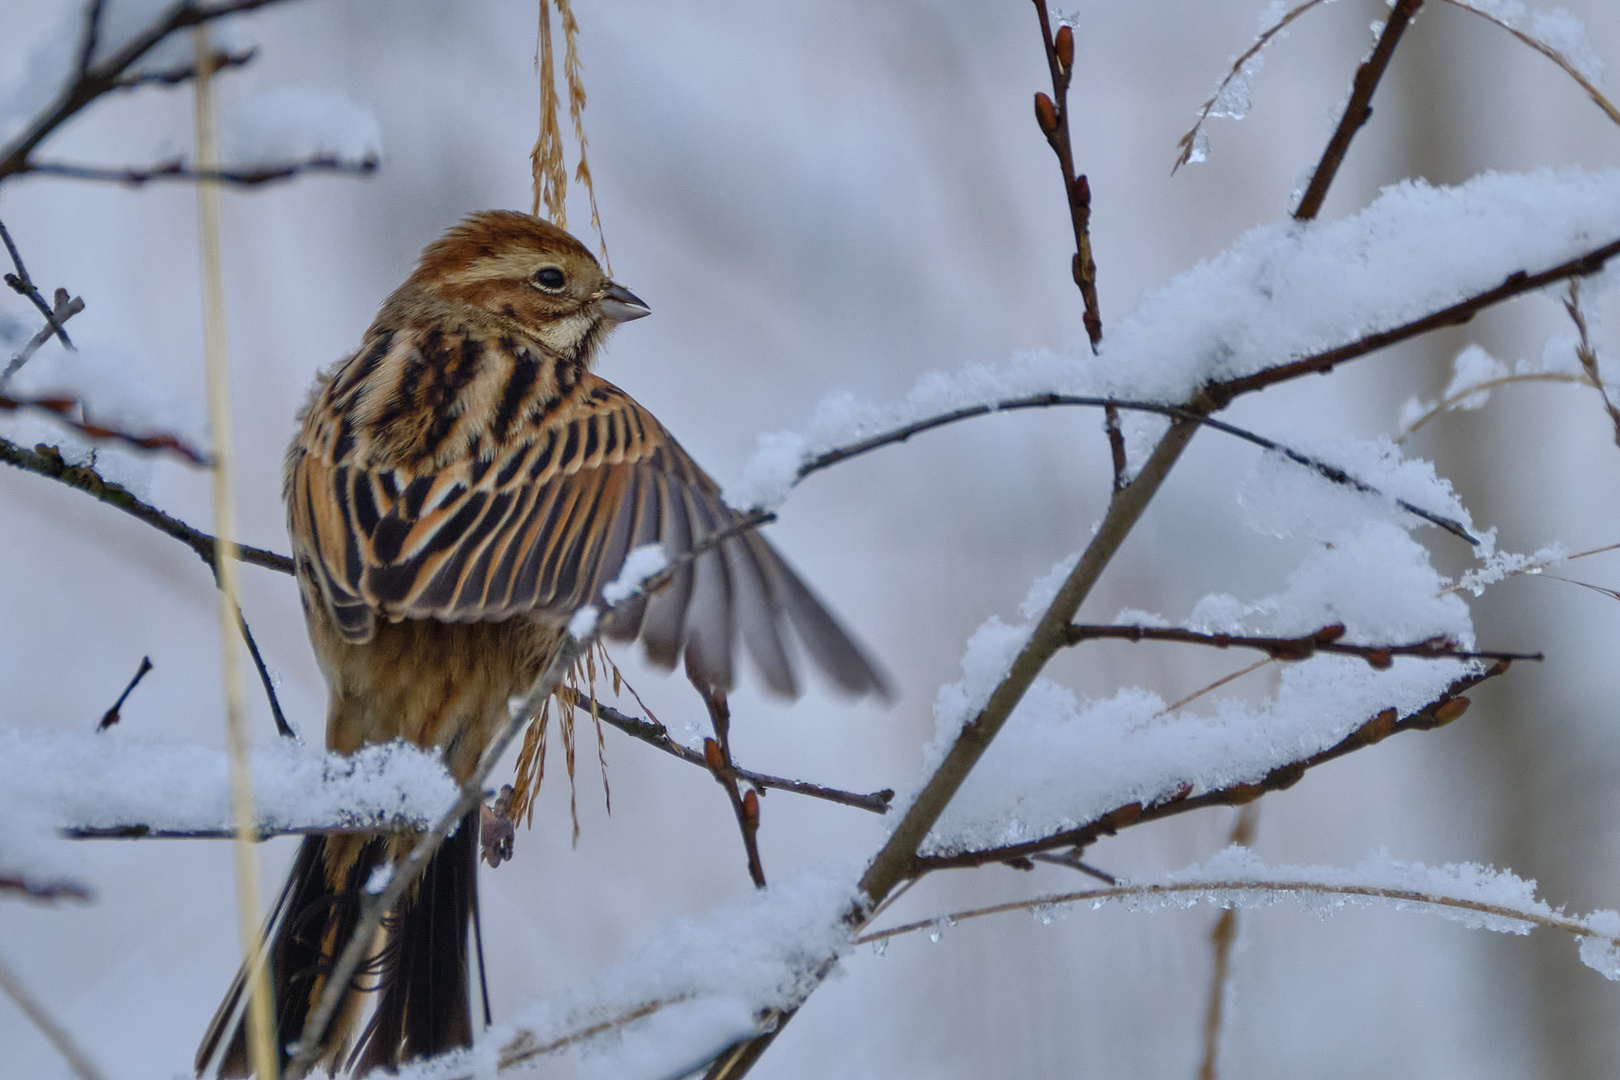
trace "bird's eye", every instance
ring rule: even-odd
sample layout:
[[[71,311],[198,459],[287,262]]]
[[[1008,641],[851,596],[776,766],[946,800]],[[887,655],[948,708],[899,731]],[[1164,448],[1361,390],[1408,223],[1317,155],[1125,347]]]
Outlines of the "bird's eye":
[[[565,285],[565,278],[563,272],[556,267],[548,266],[536,272],[532,278],[533,282],[543,289],[550,291],[560,290]]]

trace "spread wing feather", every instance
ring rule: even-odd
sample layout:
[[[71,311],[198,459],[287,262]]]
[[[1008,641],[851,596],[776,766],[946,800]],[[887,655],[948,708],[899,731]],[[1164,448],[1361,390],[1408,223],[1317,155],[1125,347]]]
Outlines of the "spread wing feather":
[[[716,486],[652,416],[619,389],[587,374],[566,400],[472,446],[497,446],[494,456],[432,462],[422,471],[369,464],[351,439],[344,454],[307,452],[291,462],[289,508],[299,572],[312,601],[324,604],[345,639],[368,641],[378,618],[482,621],[526,615],[561,622],[586,603],[602,604],[601,589],[618,577],[629,551],[656,542],[675,560],[737,520]],[[887,692],[872,663],[767,541],[749,530],[682,564],[659,592],[622,603],[607,616],[604,633],[620,641],[641,637],[650,660],[668,668],[683,654],[689,675],[705,685],[727,690],[734,681],[733,661],[739,636],[771,689],[791,697],[798,688],[784,635],[790,622],[813,660],[849,692]]]

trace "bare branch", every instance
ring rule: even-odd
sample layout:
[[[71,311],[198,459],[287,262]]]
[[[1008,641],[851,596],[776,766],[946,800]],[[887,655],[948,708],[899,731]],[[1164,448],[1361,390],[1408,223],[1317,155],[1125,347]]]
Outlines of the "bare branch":
[[[1432,730],[1450,723],[1465,713],[1470,702],[1462,694],[1486,680],[1503,674],[1511,667],[1508,661],[1501,661],[1456,680],[1434,700],[1403,718],[1392,708],[1379,712],[1335,745],[1291,763],[1275,767],[1256,783],[1238,784],[1193,796],[1190,785],[1169,800],[1148,806],[1133,803],[1118,807],[1085,825],[1023,843],[938,856],[917,856],[910,873],[921,874],[944,869],[975,867],[1030,858],[1038,852],[1070,847],[1085,848],[1103,835],[1113,835],[1122,829],[1213,806],[1242,806],[1266,793],[1290,788],[1311,769],[1374,744],[1395,733],[1413,730]]]
[[[1590,276],[1601,271],[1609,260],[1620,254],[1620,238],[1550,268],[1533,274],[1521,270],[1508,275],[1501,284],[1422,317],[1389,329],[1369,334],[1351,343],[1269,368],[1255,374],[1209,385],[1206,390],[1220,408],[1236,397],[1306,374],[1326,373],[1343,363],[1438,329],[1467,323],[1478,313],[1497,304],[1571,278]]]
[[[705,755],[674,740],[665,726],[656,721],[628,715],[604,703],[565,689],[558,693],[559,699],[579,710],[592,715],[632,737],[698,767],[709,768]],[[895,793],[891,788],[868,794],[851,792],[734,767],[736,778],[758,789],[778,789],[880,814],[887,813]]]
[[[198,72],[195,63],[187,63],[169,69],[141,72],[116,80],[112,87],[113,91],[131,90],[150,85],[175,86],[195,78]],[[238,52],[223,50],[215,52],[210,61],[211,70],[216,73],[228,69],[247,65],[257,57],[257,49],[252,47]]]
[[[1390,499],[1396,506],[1474,545],[1479,542],[1459,522],[1424,509],[1403,499],[1386,496],[1381,490],[1349,474],[1344,469],[1243,428],[1213,418],[1192,408],[1145,401],[1047,393],[967,407],[920,420],[812,457],[798,467],[795,485],[811,474],[882,447],[902,443],[914,435],[966,419],[1022,409],[1067,406],[1110,408],[1130,412],[1144,412],[1201,425],[1282,455],[1297,464],[1309,468],[1331,482],[1367,494]],[[1122,445],[1116,452],[1116,470],[1123,455]]]
[[[1315,219],[1355,135],[1372,115],[1371,99],[1406,28],[1421,6],[1424,0],[1399,0],[1391,12],[1373,52],[1355,73],[1352,94],[1339,123],[1325,150],[1293,215],[1298,221]]]
[[[30,174],[140,186],[148,182],[163,180],[221,183],[250,187],[312,173],[335,173],[353,175],[369,175],[377,170],[379,163],[377,158],[369,156],[357,161],[346,160],[330,155],[321,155],[301,161],[241,168],[200,169],[187,166],[178,159],[146,167],[117,168],[53,162],[40,162],[19,170],[19,174]]]
[[[58,422],[91,439],[116,441],[137,449],[169,451],[196,465],[208,467],[211,460],[200,451],[193,448],[175,435],[161,432],[138,433],[126,431],[99,423],[85,415],[83,403],[72,397],[54,396],[35,398],[16,398],[0,393],[0,412],[27,410],[45,412]]]
[[[98,723],[96,731],[104,731],[119,722],[121,709],[133,691],[154,666],[149,657],[144,655],[137,671],[113,705],[106,712]]]
[[[1264,651],[1272,660],[1297,661],[1308,659],[1318,652],[1359,657],[1376,669],[1387,669],[1395,657],[1403,656],[1430,659],[1489,660],[1495,661],[1544,660],[1544,654],[1461,650],[1451,638],[1440,636],[1416,643],[1397,645],[1357,645],[1339,641],[1346,628],[1341,624],[1333,624],[1303,637],[1287,638],[1202,633],[1183,629],[1129,625],[1094,625],[1074,624],[1067,629],[1067,644],[1074,645],[1088,640],[1157,641],[1204,645],[1222,649],[1233,647]]]
[[[16,272],[4,274],[3,280],[14,291],[30,300],[45,318],[48,325],[67,349],[72,349],[73,345],[62,328],[53,307],[47,303],[29,276],[16,245],[5,226],[0,221],[0,239],[6,248]]]
[[[84,310],[85,304],[81,297],[69,297],[66,290],[58,288],[54,295],[53,321],[46,323],[12,359],[0,374],[0,386],[27,363],[38,350],[54,335],[62,331],[62,324]]]
[[[128,71],[144,56],[174,33],[224,17],[273,5],[283,0],[224,0],[211,4],[198,3],[193,0],[175,0],[153,23],[137,33],[112,56],[79,72],[46,109],[34,118],[11,143],[0,148],[0,183],[13,176],[30,170],[32,152],[68,120],[106,93],[119,89]],[[81,44],[81,57],[87,52]],[[92,42],[88,51],[93,54],[94,47]]]
[[[76,882],[62,880],[54,881],[37,881],[24,876],[0,875],[0,895],[15,894],[34,900],[52,902],[60,899],[91,900],[92,894],[88,887]]]
[[[749,875],[756,889],[764,889],[767,884],[757,842],[759,819],[758,792],[750,791],[745,798],[737,784],[737,772],[731,760],[729,744],[729,706],[724,692],[697,687],[709,711],[715,738],[705,740],[704,749],[705,762],[711,774],[725,791],[732,806],[744,844]]]
[[[0,437],[0,461],[26,471],[58,481],[123,511],[186,545],[212,570],[214,566],[215,538],[210,534],[194,528],[141,500],[124,487],[103,477],[91,466],[69,464],[56,448],[41,443],[31,451]],[[285,555],[248,545],[237,544],[235,553],[241,561],[286,574],[293,574],[293,561]]]

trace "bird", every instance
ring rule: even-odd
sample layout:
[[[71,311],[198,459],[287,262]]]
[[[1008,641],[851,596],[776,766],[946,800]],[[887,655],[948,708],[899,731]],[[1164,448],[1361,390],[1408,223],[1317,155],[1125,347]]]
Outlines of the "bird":
[[[328,687],[326,747],[344,754],[399,738],[439,753],[451,776],[464,783],[507,716],[508,700],[528,690],[556,654],[572,615],[588,604],[603,610],[599,629],[611,641],[639,641],[651,663],[670,670],[679,661],[701,692],[722,694],[734,684],[740,642],[770,691],[792,698],[800,691],[791,637],[842,692],[889,696],[876,663],[786,561],[723,500],[720,488],[649,411],[593,371],[605,337],[615,326],[649,315],[649,305],[609,277],[586,246],[559,226],[520,211],[473,213],[425,248],[413,273],[383,303],[358,350],[316,379],[285,461],[283,492],[299,593],[311,644]],[[318,1038],[329,1071],[387,1069],[472,1043],[467,936],[476,901],[476,810],[441,847],[385,923],[385,939]],[[409,851],[415,837],[335,833],[305,837],[267,926],[276,1042],[283,1067],[325,987],[326,974],[359,921],[359,898],[375,870]],[[195,1071],[249,1076],[245,1026],[246,975],[240,971],[200,1043]],[[659,544],[676,570],[662,589],[608,606],[601,597],[632,551]]]

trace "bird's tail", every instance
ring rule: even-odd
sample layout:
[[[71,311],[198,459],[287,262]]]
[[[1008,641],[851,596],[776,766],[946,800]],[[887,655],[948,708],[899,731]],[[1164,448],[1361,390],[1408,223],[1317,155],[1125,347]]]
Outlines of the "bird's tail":
[[[467,942],[468,923],[476,907],[477,811],[439,848],[417,882],[384,921],[384,946],[356,975],[343,1002],[320,1037],[325,1049],[320,1058],[332,1072],[346,1066],[359,1074],[471,1044]],[[360,917],[360,900],[374,870],[411,841],[345,836],[306,837],[269,921],[271,975],[278,1057],[283,1068],[324,990],[330,969],[353,934]],[[252,1073],[246,1045],[246,972],[240,970],[200,1044],[195,1063],[199,1077],[219,1058],[218,1072],[221,1077],[246,1077]],[[377,1006],[351,1052],[348,1047],[363,995],[372,990],[377,994]]]

